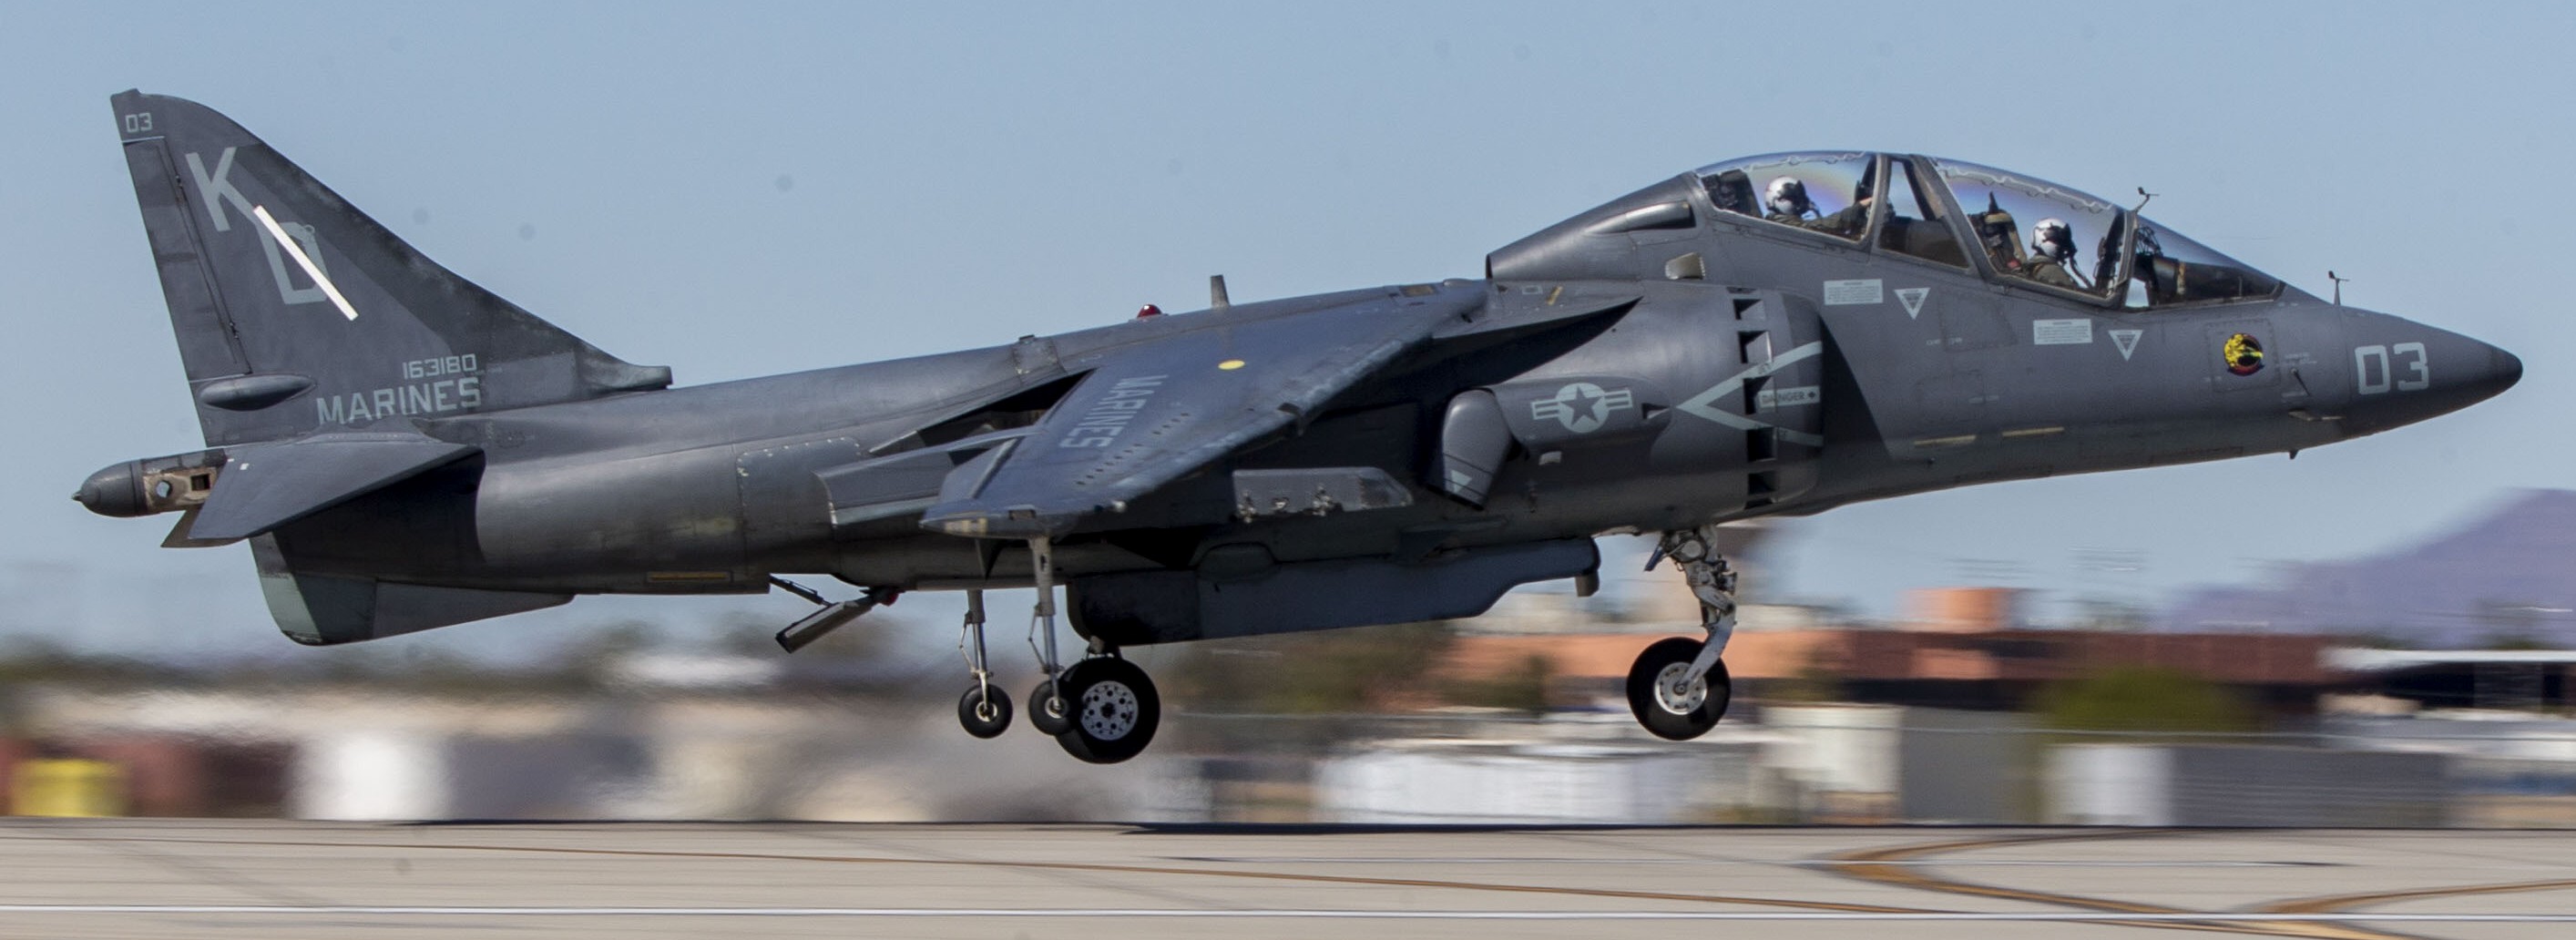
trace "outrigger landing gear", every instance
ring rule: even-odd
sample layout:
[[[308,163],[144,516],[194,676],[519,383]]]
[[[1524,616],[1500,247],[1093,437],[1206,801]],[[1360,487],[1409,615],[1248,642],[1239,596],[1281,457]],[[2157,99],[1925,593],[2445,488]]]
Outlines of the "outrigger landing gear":
[[[1045,677],[1031,692],[1028,699],[1030,724],[1041,732],[1053,736],[1061,735],[1071,726],[1064,701],[1058,693],[1058,677],[1062,671],[1059,660],[1054,622],[1055,611],[1051,545],[1049,539],[1039,538],[1030,543],[1034,576],[1038,595],[1031,623],[1030,644]]]
[[[1736,575],[1716,550],[1716,525],[1665,532],[1647,566],[1648,571],[1665,558],[1673,559],[1699,603],[1706,641],[1677,637],[1656,642],[1640,654],[1628,674],[1626,690],[1633,714],[1650,733],[1671,740],[1688,740],[1706,733],[1722,718],[1731,696],[1731,683],[1721,657],[1736,624]]]
[[[1086,657],[1068,668],[1060,665],[1055,631],[1054,574],[1050,540],[1042,537],[1030,541],[1038,599],[1032,621],[1032,646],[1047,677],[1030,694],[1030,724],[1055,736],[1062,747],[1076,758],[1093,763],[1117,763],[1134,757],[1147,747],[1159,726],[1159,695],[1143,670],[1117,656],[1116,649],[1095,642]]]
[[[962,696],[958,705],[959,721],[969,734],[979,738],[994,738],[1008,729],[1012,716],[1012,703],[1006,692],[992,682],[983,627],[985,622],[982,590],[969,590],[960,643],[975,682]]]

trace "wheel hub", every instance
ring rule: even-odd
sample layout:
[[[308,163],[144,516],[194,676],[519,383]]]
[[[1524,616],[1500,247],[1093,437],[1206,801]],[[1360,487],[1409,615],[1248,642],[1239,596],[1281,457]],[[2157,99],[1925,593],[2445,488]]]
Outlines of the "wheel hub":
[[[1676,715],[1692,714],[1706,702],[1709,687],[1704,676],[1698,679],[1686,681],[1690,664],[1686,662],[1676,662],[1666,666],[1659,672],[1654,686],[1656,703],[1662,709]]]
[[[1097,683],[1082,691],[1080,724],[1085,733],[1097,740],[1113,741],[1122,739],[1135,730],[1140,712],[1139,702],[1133,690],[1122,682],[1111,680]]]

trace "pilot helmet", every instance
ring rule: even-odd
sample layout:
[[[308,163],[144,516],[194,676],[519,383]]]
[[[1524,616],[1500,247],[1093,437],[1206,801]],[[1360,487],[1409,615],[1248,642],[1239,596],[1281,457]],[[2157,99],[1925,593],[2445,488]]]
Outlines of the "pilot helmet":
[[[1792,177],[1776,177],[1767,187],[1766,202],[1769,208],[1775,212],[1791,215],[1800,215],[1810,210],[1812,205],[1805,192],[1802,182]]]
[[[2065,261],[2073,258],[2076,252],[2071,228],[2064,220],[2052,217],[2040,220],[2033,228],[2033,247],[2041,255],[2055,261]]]

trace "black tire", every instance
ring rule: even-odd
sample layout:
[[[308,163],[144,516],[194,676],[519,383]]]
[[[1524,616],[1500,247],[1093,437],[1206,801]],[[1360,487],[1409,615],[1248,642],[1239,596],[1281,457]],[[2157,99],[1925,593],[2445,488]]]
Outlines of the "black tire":
[[[1028,719],[1033,728],[1044,734],[1051,736],[1062,735],[1071,725],[1071,719],[1056,695],[1056,682],[1046,679],[1033,688],[1028,698]]]
[[[979,683],[967,690],[958,702],[958,716],[962,726],[972,736],[985,739],[995,738],[1009,728],[1012,717],[1012,703],[1004,690],[987,684]]]
[[[1159,725],[1159,695],[1143,670],[1121,658],[1101,657],[1080,661],[1065,673],[1060,684],[1068,709],[1069,727],[1056,738],[1067,752],[1080,760],[1100,764],[1119,763],[1138,755],[1151,741]]]
[[[1696,738],[1714,727],[1726,711],[1731,694],[1731,681],[1723,661],[1716,662],[1701,683],[1701,694],[1667,702],[1656,687],[1666,671],[1684,669],[1700,652],[1704,643],[1679,636],[1658,641],[1639,654],[1627,677],[1626,692],[1633,714],[1645,729],[1661,738],[1678,741]]]

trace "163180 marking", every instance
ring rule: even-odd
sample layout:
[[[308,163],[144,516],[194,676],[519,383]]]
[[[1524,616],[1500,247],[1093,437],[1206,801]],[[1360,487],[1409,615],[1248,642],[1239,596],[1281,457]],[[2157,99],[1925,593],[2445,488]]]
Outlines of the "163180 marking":
[[[322,424],[351,424],[390,417],[428,415],[477,409],[483,401],[478,355],[466,354],[404,361],[400,372],[405,379],[434,379],[363,391],[320,395],[315,400]]]

